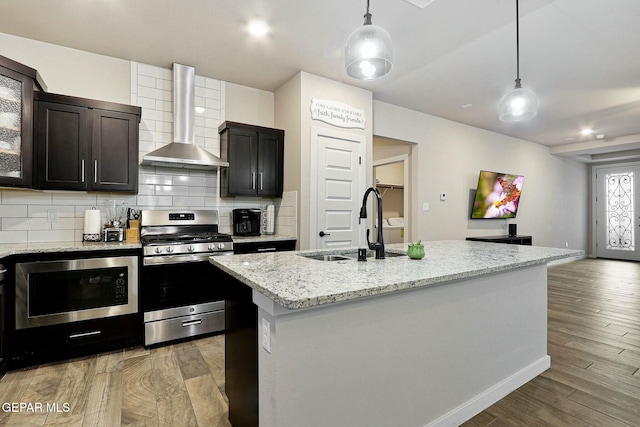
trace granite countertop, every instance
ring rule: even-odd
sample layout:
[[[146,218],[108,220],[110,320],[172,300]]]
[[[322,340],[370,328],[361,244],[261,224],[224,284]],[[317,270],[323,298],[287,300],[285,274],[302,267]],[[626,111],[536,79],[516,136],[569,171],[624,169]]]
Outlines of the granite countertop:
[[[26,254],[33,254],[52,253],[88,251],[109,250],[138,249],[142,247],[139,242],[134,243],[122,242],[48,242],[46,243],[10,244],[0,244],[0,259],[11,255]]]
[[[259,243],[264,242],[283,241],[296,240],[298,239],[294,236],[274,234],[272,235],[248,236],[237,236],[233,235],[232,238],[234,243]]]
[[[356,251],[358,249],[336,249],[237,255],[230,257],[209,257],[212,263],[285,308],[294,310],[409,289],[436,285],[451,281],[470,278],[518,268],[541,264],[560,259],[584,256],[584,252],[579,250],[468,241],[449,240],[424,243],[426,256],[421,260],[413,260],[405,256],[391,257],[381,260],[370,259],[366,262],[359,262],[355,259],[326,262],[310,259],[299,255],[337,254]],[[406,254],[407,244],[386,245],[387,252]]]

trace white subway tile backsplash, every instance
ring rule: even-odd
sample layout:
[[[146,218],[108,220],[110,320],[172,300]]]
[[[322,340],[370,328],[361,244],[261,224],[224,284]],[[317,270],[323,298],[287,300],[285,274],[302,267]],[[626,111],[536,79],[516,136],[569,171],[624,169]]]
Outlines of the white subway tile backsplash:
[[[137,97],[137,101],[135,105],[137,105],[144,109],[150,108],[155,109],[156,100],[152,98],[143,97],[139,95]]]
[[[22,191],[7,191],[2,193],[2,205],[22,205],[45,204],[51,204],[52,197],[51,193],[40,192]]]
[[[51,230],[51,223],[47,222],[47,218],[2,218],[2,231],[18,231],[22,230],[26,231],[31,230]]]
[[[137,63],[138,67],[138,75],[142,75],[154,77],[171,81],[172,79],[172,69],[164,68],[142,63]]]
[[[171,91],[141,86],[138,86],[138,96],[146,97],[151,98],[157,100],[168,101],[172,101],[172,95]]]
[[[173,200],[173,206],[185,207],[190,208],[201,208],[205,206],[204,201],[204,197],[197,197],[183,196],[179,197],[174,195]]]
[[[155,105],[155,109],[158,110],[168,112],[172,112],[172,105],[173,105],[172,101],[160,100],[156,100]]]
[[[0,218],[17,217],[28,217],[28,205],[0,205]]]
[[[161,78],[157,78],[156,81],[156,88],[161,89],[167,91],[172,91],[172,80],[168,79]]]
[[[43,231],[33,230],[27,232],[29,242],[52,242],[75,241],[76,239],[76,233],[69,230],[53,230]]]
[[[152,196],[138,195],[136,204],[137,206],[158,207],[169,207],[173,206],[173,198],[170,196]]]
[[[151,88],[155,88],[156,86],[156,78],[148,76],[142,75],[140,75],[137,82],[139,87],[142,86]]]
[[[75,206],[67,205],[32,205],[28,207],[27,217],[42,217],[47,218],[51,212],[51,214],[57,217],[71,217],[75,216]]]
[[[21,244],[28,243],[28,231],[0,231],[0,244]]]
[[[155,189],[155,194],[159,196],[168,196],[166,195],[175,196],[187,196],[189,193],[189,187],[185,186],[167,185],[157,185]]]

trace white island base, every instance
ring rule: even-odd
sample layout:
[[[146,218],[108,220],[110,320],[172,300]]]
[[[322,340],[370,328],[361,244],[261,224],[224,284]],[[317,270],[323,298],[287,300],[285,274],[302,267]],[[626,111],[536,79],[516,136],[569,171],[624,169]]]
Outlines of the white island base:
[[[288,310],[254,290],[253,299],[258,307],[259,409],[260,427],[339,426],[457,426],[551,367],[547,353],[547,267],[544,263],[471,278],[446,282],[442,284],[298,310]],[[265,342],[263,318],[269,323],[270,339]]]

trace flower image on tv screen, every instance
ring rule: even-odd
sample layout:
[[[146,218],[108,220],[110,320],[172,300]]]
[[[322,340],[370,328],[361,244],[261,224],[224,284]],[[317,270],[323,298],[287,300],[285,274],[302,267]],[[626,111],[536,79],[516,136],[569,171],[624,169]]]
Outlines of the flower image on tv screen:
[[[486,171],[482,170],[480,173],[472,211],[471,218],[475,219],[484,218],[515,218],[517,212],[523,185],[524,176],[494,172]]]

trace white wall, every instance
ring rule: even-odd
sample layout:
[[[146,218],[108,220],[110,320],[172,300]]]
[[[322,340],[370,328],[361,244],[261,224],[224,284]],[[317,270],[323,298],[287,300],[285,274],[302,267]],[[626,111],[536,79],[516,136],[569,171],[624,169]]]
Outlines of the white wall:
[[[551,155],[547,147],[383,103],[374,100],[373,108],[374,135],[418,143],[418,162],[417,181],[414,186],[412,215],[416,218],[411,238],[417,240],[463,239],[467,236],[498,235],[505,234],[507,220],[470,220],[470,192],[476,185],[480,169],[525,175],[525,181],[517,218],[507,221],[518,225],[518,234],[533,235],[534,245],[564,247],[567,242],[570,248],[587,250],[588,220],[588,165],[562,157]],[[447,201],[441,202],[438,196],[440,192],[447,192]],[[422,212],[422,206],[425,201],[430,204],[430,211]]]
[[[87,52],[6,34],[0,32],[0,55],[7,57],[37,70],[45,82],[48,92],[126,104],[130,104],[130,68],[129,61]]]

